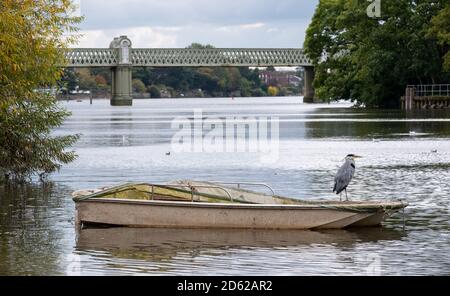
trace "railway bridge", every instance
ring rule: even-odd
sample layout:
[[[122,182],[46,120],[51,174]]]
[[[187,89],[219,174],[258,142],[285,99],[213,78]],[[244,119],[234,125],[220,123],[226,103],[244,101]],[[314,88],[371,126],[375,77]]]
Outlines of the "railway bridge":
[[[314,77],[314,71],[312,63],[301,48],[208,48],[204,49],[180,48],[133,48],[131,40],[126,36],[115,37],[108,48],[75,48],[65,51],[66,67],[110,67],[112,72],[111,106],[126,106],[132,105],[132,67],[236,67],[301,66],[305,68],[305,102],[312,102],[314,97],[314,91],[312,84]]]

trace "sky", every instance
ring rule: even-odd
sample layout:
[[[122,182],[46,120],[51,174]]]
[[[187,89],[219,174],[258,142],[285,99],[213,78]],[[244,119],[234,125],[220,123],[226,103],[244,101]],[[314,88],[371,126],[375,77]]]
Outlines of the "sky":
[[[311,20],[318,0],[73,0],[79,7],[79,13],[85,17],[84,22],[80,25],[82,37],[77,47],[108,47],[112,39],[117,36],[126,35],[131,39],[134,48],[149,48],[153,47],[166,48],[183,48],[194,42],[205,44],[210,44],[216,47],[291,48],[302,47],[304,41],[306,29]]]

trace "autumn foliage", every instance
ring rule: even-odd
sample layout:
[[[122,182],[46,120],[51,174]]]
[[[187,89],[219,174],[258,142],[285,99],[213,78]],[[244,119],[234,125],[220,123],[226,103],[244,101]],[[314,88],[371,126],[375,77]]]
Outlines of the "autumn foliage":
[[[1,0],[0,5],[0,178],[25,180],[34,174],[42,176],[59,169],[61,165],[74,160],[75,154],[65,150],[76,141],[77,136],[55,136],[51,135],[52,130],[61,124],[69,114],[55,99],[54,90],[62,74],[62,66],[65,62],[61,51],[75,42],[77,37],[75,25],[81,21],[80,17],[71,16],[74,9],[70,0]]]

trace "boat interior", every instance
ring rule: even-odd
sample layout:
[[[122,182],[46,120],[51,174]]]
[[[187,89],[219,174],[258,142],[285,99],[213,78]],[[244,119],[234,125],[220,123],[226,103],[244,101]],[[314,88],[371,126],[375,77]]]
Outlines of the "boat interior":
[[[262,183],[249,183],[247,184],[266,187],[270,194],[262,193],[242,188],[243,184],[237,183],[226,183],[226,184],[215,182],[203,182],[186,180],[172,182],[167,184],[137,183],[126,184],[107,188],[103,188],[92,190],[81,190],[73,193],[74,201],[79,201],[91,199],[115,199],[169,201],[210,203],[247,204],[293,205],[314,206],[333,206],[349,208],[354,207],[368,209],[374,209],[382,207],[384,209],[392,209],[402,207],[403,203],[396,201],[349,201],[327,200],[303,200],[275,195],[273,189],[267,185]]]

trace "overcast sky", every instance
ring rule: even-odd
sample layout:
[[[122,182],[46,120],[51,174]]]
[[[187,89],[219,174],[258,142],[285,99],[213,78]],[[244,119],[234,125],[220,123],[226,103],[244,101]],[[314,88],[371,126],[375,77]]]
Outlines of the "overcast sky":
[[[306,29],[311,19],[318,0],[72,0],[80,4],[81,12],[85,19],[81,26],[83,36],[78,47],[108,47],[113,37],[121,35],[128,35],[132,41],[134,48],[143,47],[185,47],[193,42],[205,44],[211,44],[217,47],[301,47],[303,43]]]

